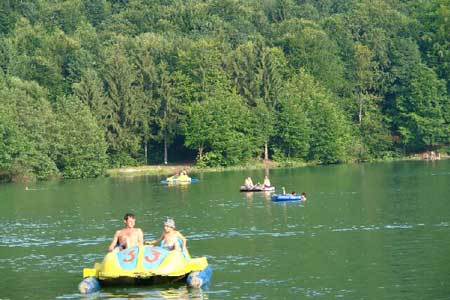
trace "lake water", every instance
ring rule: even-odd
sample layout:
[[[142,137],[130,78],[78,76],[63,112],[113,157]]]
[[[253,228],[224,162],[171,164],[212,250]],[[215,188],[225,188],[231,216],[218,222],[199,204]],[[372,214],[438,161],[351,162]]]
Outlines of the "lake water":
[[[270,170],[270,179],[279,192],[284,185],[287,191],[307,192],[308,200],[304,203],[275,203],[264,193],[245,194],[238,191],[246,176],[252,176],[254,182],[261,181],[265,171],[190,174],[201,181],[185,186],[166,186],[159,183],[161,177],[108,178],[35,183],[27,191],[19,184],[0,185],[1,236],[0,241],[0,299],[328,299],[450,299],[450,160],[434,162],[415,161]],[[136,227],[143,228],[146,240],[158,237],[162,230],[162,224],[167,216],[175,218],[178,228],[188,239],[188,247],[193,257],[206,256],[213,269],[213,278],[208,290],[187,289],[185,285],[138,287],[111,287],[89,296],[78,294],[77,286],[82,278],[82,269],[102,260],[115,231],[123,226],[122,219],[125,212],[134,212],[137,217]]]

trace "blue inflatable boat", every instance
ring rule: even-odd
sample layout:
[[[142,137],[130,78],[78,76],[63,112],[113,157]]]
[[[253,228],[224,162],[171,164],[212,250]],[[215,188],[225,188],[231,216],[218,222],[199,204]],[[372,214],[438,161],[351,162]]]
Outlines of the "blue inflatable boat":
[[[302,201],[303,199],[302,195],[283,194],[282,194],[276,194],[272,195],[272,200],[275,201]]]

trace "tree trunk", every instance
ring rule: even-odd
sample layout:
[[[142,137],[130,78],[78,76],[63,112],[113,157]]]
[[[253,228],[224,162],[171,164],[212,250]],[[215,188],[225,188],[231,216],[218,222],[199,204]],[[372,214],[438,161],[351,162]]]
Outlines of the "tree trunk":
[[[168,160],[167,145],[167,138],[168,137],[164,136],[164,164],[166,165],[168,164]]]
[[[144,148],[145,162],[146,166],[148,163],[148,153],[147,142],[144,143]]]
[[[269,159],[268,152],[268,142],[266,142],[264,146],[264,160],[268,161],[267,160]]]
[[[362,119],[363,103],[363,96],[364,95],[360,94],[359,105],[359,113],[358,118],[359,116],[359,125],[360,127],[362,123]]]
[[[203,147],[199,147],[198,150],[199,159],[202,159],[203,155]]]

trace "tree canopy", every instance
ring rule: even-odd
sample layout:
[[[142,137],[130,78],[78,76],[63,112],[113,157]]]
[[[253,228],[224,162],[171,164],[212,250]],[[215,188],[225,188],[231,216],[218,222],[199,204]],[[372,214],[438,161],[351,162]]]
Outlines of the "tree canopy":
[[[450,18],[450,0],[364,0],[294,1],[290,0],[204,1],[85,0],[33,1],[8,0],[0,2],[0,178],[7,180],[32,177],[43,178],[58,176],[69,178],[100,176],[106,168],[181,161],[194,161],[203,166],[229,166],[259,159],[311,161],[325,164],[376,159],[430,150],[448,151],[450,139]]]

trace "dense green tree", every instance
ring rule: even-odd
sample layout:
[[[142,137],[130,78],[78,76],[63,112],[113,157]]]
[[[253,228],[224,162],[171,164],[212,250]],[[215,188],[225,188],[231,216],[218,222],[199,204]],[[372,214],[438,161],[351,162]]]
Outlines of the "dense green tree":
[[[401,140],[400,143],[405,147],[407,151],[420,151],[430,147],[433,148],[437,144],[448,144],[448,122],[447,113],[449,105],[448,96],[445,90],[445,83],[437,78],[436,74],[433,70],[422,63],[418,46],[412,39],[394,39],[391,49],[391,55],[393,63],[391,71],[395,80],[391,90],[392,104],[388,111],[393,121],[394,128],[400,135]]]
[[[9,71],[8,70],[9,66],[11,62],[12,48],[10,40],[6,38],[0,38],[0,72],[4,73]]]
[[[275,134],[276,120],[276,111],[281,93],[284,86],[284,81],[287,77],[286,72],[287,63],[283,53],[280,48],[272,48],[264,47],[261,52],[261,56],[260,67],[262,75],[260,87],[260,90],[262,102],[259,106],[263,105],[267,112],[263,118],[260,118],[260,124],[259,128],[263,128],[263,129],[258,136],[264,141],[264,159],[269,160],[269,142],[271,137]]]
[[[282,22],[288,19],[292,16],[293,11],[295,7],[294,1],[290,0],[275,0],[271,1],[267,1],[268,5],[266,6],[266,10],[269,17],[273,22]]]
[[[11,177],[15,162],[16,164],[20,158],[21,153],[23,153],[25,149],[25,142],[23,136],[20,131],[17,125],[8,114],[8,111],[4,111],[4,109],[0,109],[0,180],[3,176],[7,178]]]
[[[344,79],[344,70],[337,46],[333,40],[331,40],[325,31],[321,29],[319,25],[310,21],[296,19],[292,19],[280,24],[277,29],[277,37],[276,44],[283,49],[292,68],[296,70],[303,68],[316,78],[321,81],[323,85],[336,92],[340,91],[343,87]]]
[[[16,11],[14,11],[14,2],[12,1],[2,1],[0,4],[0,35],[9,33],[12,28],[13,28],[16,21],[18,15]]]
[[[197,160],[202,161],[205,150],[210,150],[211,148],[210,142],[212,139],[211,134],[212,134],[210,126],[213,122],[213,116],[210,110],[211,106],[207,100],[205,103],[195,102],[190,105],[186,110],[188,117],[182,125],[183,130],[185,135],[185,145],[190,148],[197,150]]]
[[[190,42],[178,49],[177,58],[177,68],[185,75],[189,78],[190,84],[187,96],[185,96],[187,101],[201,101],[206,99],[208,94],[209,94],[223,82],[225,86],[228,83],[222,68],[223,60],[223,53],[222,44],[216,40],[208,39],[202,39],[194,42]]]
[[[40,21],[46,25],[46,27],[56,27],[66,33],[72,33],[76,28],[79,23],[85,18],[83,14],[85,8],[81,0],[73,0],[51,1],[37,0],[40,4]]]
[[[111,5],[109,1],[107,0],[96,0],[98,1],[83,0],[81,5],[84,5],[84,11],[86,12],[86,16],[90,23],[95,27],[102,23],[107,17],[111,15]]]
[[[221,41],[229,44],[234,48],[241,44],[260,39],[262,34],[257,30],[268,31],[268,25],[266,21],[266,17],[261,9],[260,1],[211,0],[209,6],[209,13],[213,15],[212,22],[216,27],[213,33],[218,35],[218,37]]]
[[[367,110],[367,107],[371,105],[375,96],[368,93],[374,88],[375,74],[374,69],[375,67],[372,60],[372,54],[369,48],[366,46],[358,44],[355,44],[355,94],[357,98],[358,108],[358,123],[361,127],[363,116]]]
[[[277,133],[278,143],[276,143],[275,150],[276,154],[275,158],[282,160],[287,159],[297,159],[306,161],[310,148],[311,126],[311,122],[308,118],[301,99],[295,94],[297,93],[291,94],[290,92],[296,89],[288,86],[281,102],[277,121],[279,122],[279,126],[277,126],[278,134]]]
[[[71,88],[73,83],[79,81],[82,72],[92,62],[86,50],[81,49],[79,41],[68,36],[60,30],[56,29],[49,33],[45,32],[42,25],[31,26],[26,19],[20,19],[21,26],[15,30],[15,37],[10,40],[14,50],[9,52],[10,62],[7,66],[7,72],[13,75],[18,76],[24,79],[37,81],[40,85],[49,89],[51,98],[55,98],[58,95],[71,93]]]
[[[412,14],[417,18],[419,30],[416,38],[422,51],[422,56],[429,66],[435,70],[440,79],[446,80],[447,84],[447,91],[450,92],[450,81],[448,80],[450,77],[450,40],[448,37],[450,30],[450,23],[449,19],[450,11],[450,0],[433,0],[431,1],[411,1],[408,3],[412,8]]]
[[[164,164],[168,164],[168,148],[173,141],[178,129],[178,119],[180,111],[180,107],[174,95],[174,87],[176,83],[169,72],[167,63],[162,62],[157,66],[158,72],[158,85],[157,90],[159,102],[157,105],[157,112],[156,123],[158,127],[157,137],[163,142],[164,148]]]
[[[144,147],[145,161],[148,161],[148,145],[153,142],[163,142],[163,150],[165,155],[164,160],[168,161],[168,155],[167,150],[170,144],[174,139],[176,131],[176,114],[177,108],[173,109],[173,105],[177,96],[173,86],[176,81],[170,73],[170,66],[167,62],[172,62],[175,54],[171,41],[158,34],[150,34],[146,33],[141,35],[134,39],[130,55],[137,72],[137,84],[140,102],[139,131]]]
[[[112,108],[105,94],[103,81],[100,79],[95,70],[89,69],[82,76],[80,82],[73,85],[74,94],[83,102],[83,104],[87,105],[96,119],[98,124],[106,131],[111,114]]]
[[[56,140],[55,139],[56,147],[55,151],[56,155],[55,161],[58,168],[64,177],[71,178],[94,177],[102,175],[107,165],[107,158],[106,153],[107,145],[104,138],[104,133],[97,124],[87,105],[83,104],[77,97],[58,97],[56,108],[57,119]]]
[[[261,91],[262,73],[260,61],[260,57],[261,47],[253,42],[248,42],[248,43],[240,45],[234,52],[229,65],[230,71],[232,75],[233,82],[237,89],[237,91],[247,102],[249,106],[254,107],[258,99],[261,98]]]
[[[351,139],[351,134],[347,117],[343,110],[333,101],[334,95],[321,86],[312,76],[302,71],[297,81],[297,93],[299,98],[306,103],[304,105],[306,112],[306,116],[311,122],[311,135],[309,140],[310,150],[308,154],[309,159],[325,164],[342,162],[348,159],[349,146]]]
[[[189,147],[196,148],[199,152],[199,164],[208,166],[227,165],[232,165],[249,159],[255,153],[256,149],[253,142],[251,126],[252,120],[252,115],[247,105],[243,102],[242,98],[229,91],[218,89],[201,104],[197,103],[192,104],[189,110],[189,123],[185,124],[186,143]]]
[[[21,149],[24,149],[20,156],[16,158],[12,176],[20,177],[23,175],[28,176],[33,174],[39,178],[47,178],[52,176],[56,176],[58,172],[53,160],[54,150],[55,116],[49,102],[46,97],[47,91],[35,83],[23,81],[15,77],[7,78],[7,82],[0,91],[0,98],[2,109],[10,119],[13,124],[9,129],[15,131],[19,141],[25,141],[19,144]]]
[[[421,64],[414,67],[410,76],[408,87],[396,100],[396,107],[399,117],[396,121],[402,140],[402,144],[407,146],[410,150],[422,150],[425,148],[432,148],[438,145],[447,144],[450,140],[448,120],[446,120],[443,111],[448,108],[449,104],[448,97],[445,93],[445,89],[444,82],[440,81],[433,70]]]
[[[357,143],[352,144],[360,146],[359,149],[354,148],[352,154],[357,156],[355,157],[362,161],[377,158],[390,157],[394,155],[393,150],[393,143],[390,130],[388,126],[389,122],[386,121],[379,108],[375,104],[366,110],[364,118],[359,128],[359,134],[360,138]],[[362,144],[359,143],[361,139]]]
[[[269,159],[269,140],[275,133],[276,110],[280,94],[283,88],[283,84],[284,80],[287,76],[287,62],[281,49],[274,47],[263,47],[259,46],[255,43],[249,42],[237,48],[229,64],[231,74],[238,93],[246,99],[248,106],[252,109],[255,116],[255,136],[259,142],[258,146],[264,146],[264,159]]]
[[[141,146],[141,139],[138,131],[140,112],[141,107],[140,102],[138,86],[136,84],[137,80],[135,67],[129,61],[126,56],[122,47],[118,43],[107,50],[105,54],[104,77],[106,92],[107,105],[110,115],[107,120],[106,128],[107,128],[106,138],[109,146],[108,152],[111,158],[111,163],[118,166],[129,165],[135,165],[140,156]]]

